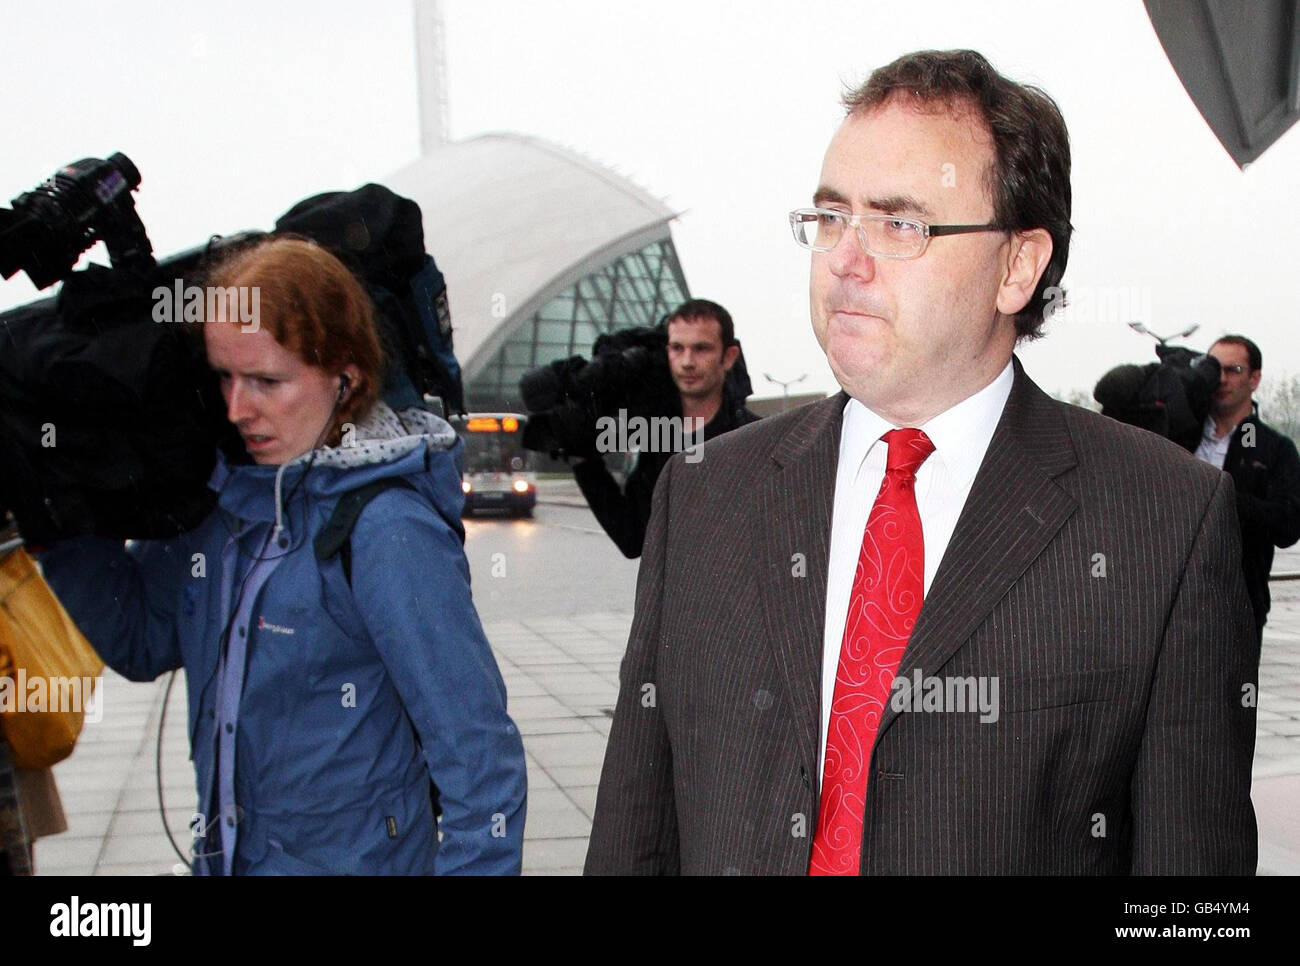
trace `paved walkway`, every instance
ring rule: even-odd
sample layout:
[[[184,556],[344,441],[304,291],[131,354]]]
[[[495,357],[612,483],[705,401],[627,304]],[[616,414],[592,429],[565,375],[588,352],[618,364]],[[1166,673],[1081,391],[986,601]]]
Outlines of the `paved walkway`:
[[[576,617],[497,622],[485,625],[508,689],[509,709],[524,738],[529,780],[529,793],[524,870],[526,874],[577,874],[581,871],[617,686],[618,669],[630,625],[630,616],[598,613]],[[38,841],[36,848],[37,873],[53,875],[91,875],[171,874],[180,861],[167,843],[157,799],[156,742],[167,679],[137,685],[106,670],[103,684],[104,720],[86,725],[75,753],[54,769],[70,827],[66,833]],[[184,850],[188,843],[188,822],[196,806],[192,766],[188,759],[184,682],[178,678],[172,690],[163,739],[163,789],[173,836]]]
[[[530,783],[524,866],[525,874],[577,874],[581,870],[617,685],[617,674],[631,620],[627,614],[594,613],[576,617],[494,622],[485,626],[510,692],[510,710],[524,737]],[[70,823],[68,833],[39,841],[35,852],[40,874],[170,874],[179,864],[162,831],[156,793],[155,746],[166,681],[133,685],[108,671],[104,683],[105,716],[101,722],[87,725],[75,754],[54,769]],[[1276,601],[1266,633],[1262,660],[1253,794],[1260,824],[1260,874],[1300,874],[1300,585],[1275,584]],[[184,845],[194,804],[193,774],[188,758],[183,681],[175,682],[164,731],[162,780],[173,834]],[[1299,554],[1280,560],[1277,569],[1300,569]]]
[[[563,479],[542,479],[537,481],[538,501],[542,503],[586,509],[588,504],[572,477]]]
[[[1260,829],[1259,874],[1300,875],[1300,581],[1273,582],[1270,587],[1274,600],[1265,629],[1259,677],[1259,698],[1252,793]],[[1272,572],[1300,572],[1300,550],[1279,551]]]

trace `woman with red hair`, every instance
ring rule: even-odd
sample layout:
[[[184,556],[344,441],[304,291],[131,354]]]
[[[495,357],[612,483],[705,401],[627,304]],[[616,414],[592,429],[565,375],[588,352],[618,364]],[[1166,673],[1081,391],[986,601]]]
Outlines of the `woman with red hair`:
[[[527,788],[522,741],[506,710],[506,690],[471,599],[461,524],[459,444],[450,424],[422,408],[394,412],[379,398],[384,362],[368,296],[340,260],[308,240],[272,237],[228,257],[207,280],[219,291],[202,331],[209,362],[218,375],[229,419],[245,442],[246,460],[220,458],[210,484],[219,494],[218,506],[198,528],[174,540],[120,544],[88,537],[59,544],[42,557],[48,581],[106,662],[131,680],[149,680],[180,666],[186,670],[190,733],[202,822],[192,863],[196,874],[433,873],[519,873]],[[370,498],[334,553],[322,553],[339,501],[361,491]]]

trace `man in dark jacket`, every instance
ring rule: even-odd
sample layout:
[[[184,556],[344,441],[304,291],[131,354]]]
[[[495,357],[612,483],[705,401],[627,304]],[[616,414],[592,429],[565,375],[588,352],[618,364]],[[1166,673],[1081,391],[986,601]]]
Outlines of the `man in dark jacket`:
[[[696,466],[674,457],[657,485],[585,867],[588,874],[931,874],[1080,875],[1254,874],[1259,840],[1249,789],[1256,727],[1257,664],[1229,479],[1165,439],[1046,397],[1013,356],[1016,341],[1039,333],[1048,291],[1063,279],[1072,229],[1069,136],[1058,106],[1042,91],[1003,77],[976,51],[918,51],[877,70],[845,99],[846,117],[829,145],[808,206],[791,212],[792,240],[810,252],[811,326],[844,393],[724,436]],[[977,688],[989,684],[988,717],[946,688]]]
[[[1221,380],[1204,427],[1204,435],[1195,455],[1230,474],[1236,487],[1238,517],[1241,525],[1243,569],[1256,623],[1257,636],[1261,637],[1270,603],[1268,583],[1275,547],[1288,547],[1300,539],[1300,457],[1293,442],[1259,420],[1252,396],[1262,376],[1262,355],[1256,343],[1240,335],[1226,335],[1208,350],[1221,364]]]
[[[703,439],[708,440],[760,418],[745,407],[743,399],[735,399],[726,387],[726,378],[739,356],[732,319],[724,306],[706,299],[693,299],[682,304],[667,320],[669,367],[680,396],[680,412],[664,415],[683,418],[687,427],[703,426]],[[574,466],[575,477],[597,520],[628,559],[640,557],[650,514],[655,482],[674,451],[653,445],[639,454],[622,490],[597,454],[580,459]]]

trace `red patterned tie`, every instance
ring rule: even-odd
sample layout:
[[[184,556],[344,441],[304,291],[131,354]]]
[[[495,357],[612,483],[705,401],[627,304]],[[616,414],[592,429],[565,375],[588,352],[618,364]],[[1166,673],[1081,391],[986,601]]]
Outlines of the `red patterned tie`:
[[[868,772],[873,744],[897,670],[922,603],[924,588],[924,543],[914,490],[915,472],[935,448],[925,433],[917,429],[896,429],[882,436],[888,447],[886,472],[866,525],[853,584],[842,643],[827,734],[820,810],[809,869],[810,875],[855,875],[859,873]]]

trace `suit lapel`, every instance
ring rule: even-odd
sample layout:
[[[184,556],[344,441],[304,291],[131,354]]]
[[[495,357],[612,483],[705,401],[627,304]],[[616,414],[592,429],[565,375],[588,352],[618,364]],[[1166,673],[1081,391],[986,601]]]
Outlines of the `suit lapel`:
[[[842,413],[847,397],[842,393],[809,407],[772,451],[771,458],[777,465],[758,490],[759,533],[763,537],[760,593],[766,634],[786,682],[799,735],[809,766],[815,768],[820,729],[820,692],[829,542]],[[810,779],[815,783],[815,769]]]
[[[1053,480],[1077,462],[1066,425],[1056,406],[1026,375],[1016,359],[1013,388],[917,621],[897,675],[908,678],[918,668],[924,675],[936,674],[963,645],[1074,512],[1078,502]],[[881,736],[899,713],[890,702],[877,734]]]
[[[922,609],[898,673],[908,677],[914,668],[934,675],[948,662],[1072,515],[1078,502],[1054,481],[1077,462],[1067,428],[1055,404],[1025,374],[1017,358],[1012,391]],[[830,534],[843,408],[848,397],[841,393],[807,408],[770,454],[777,468],[759,487],[757,508],[762,542],[761,595],[765,631],[786,682],[798,733],[814,770],[820,731],[821,678]],[[888,705],[877,738],[899,714]],[[794,576],[801,558],[806,576]]]

